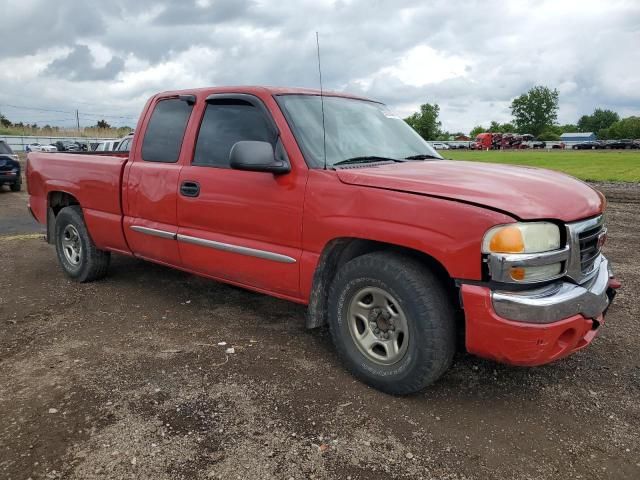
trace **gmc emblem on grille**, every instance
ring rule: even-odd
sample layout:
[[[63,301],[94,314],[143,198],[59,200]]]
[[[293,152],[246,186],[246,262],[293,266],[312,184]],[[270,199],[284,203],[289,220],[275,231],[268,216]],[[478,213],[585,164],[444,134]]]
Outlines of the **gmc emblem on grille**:
[[[598,236],[597,247],[599,251],[603,246],[605,243],[607,238],[607,234],[606,231],[601,231]]]

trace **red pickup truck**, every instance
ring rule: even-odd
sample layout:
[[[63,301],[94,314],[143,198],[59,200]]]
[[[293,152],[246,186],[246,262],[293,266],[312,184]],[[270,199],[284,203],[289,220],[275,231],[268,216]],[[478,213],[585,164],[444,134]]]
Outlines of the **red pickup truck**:
[[[601,250],[606,237],[604,196],[584,183],[561,173],[531,168],[444,160],[417,133],[378,102],[343,94],[284,88],[233,87],[159,93],[149,100],[139,120],[129,154],[123,156],[32,152],[27,163],[29,207],[36,219],[47,226],[48,242],[55,244],[60,264],[68,276],[83,283],[106,275],[111,253],[134,256],[309,306],[305,324],[310,328],[328,324],[337,352],[354,376],[385,392],[404,394],[417,391],[439,378],[450,366],[457,349],[513,365],[534,366],[548,363],[585,347],[594,339],[618,285]]]

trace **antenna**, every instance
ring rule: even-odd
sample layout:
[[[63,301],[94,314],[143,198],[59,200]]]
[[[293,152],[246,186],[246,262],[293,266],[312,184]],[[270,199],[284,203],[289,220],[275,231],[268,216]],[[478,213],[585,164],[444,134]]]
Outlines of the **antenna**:
[[[326,141],[325,115],[324,109],[323,88],[321,68],[320,48],[319,41],[319,35],[317,31],[316,32],[317,54],[318,68],[320,88],[321,109],[322,115],[323,141],[324,168],[326,171],[327,167]]]

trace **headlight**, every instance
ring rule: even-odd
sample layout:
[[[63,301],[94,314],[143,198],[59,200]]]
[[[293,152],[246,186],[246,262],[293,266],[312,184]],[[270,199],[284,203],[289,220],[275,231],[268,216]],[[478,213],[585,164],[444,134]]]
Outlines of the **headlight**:
[[[549,222],[529,222],[527,223],[515,223],[493,227],[485,234],[482,245],[482,252],[488,255],[490,274],[494,280],[515,283],[535,283],[558,277],[564,270],[563,263],[568,255],[568,249],[560,250],[561,242],[560,230],[558,226]]]
[[[482,252],[486,254],[491,253],[536,253],[550,251],[560,248],[560,231],[557,225],[549,222],[531,222],[529,223],[516,223],[498,226],[491,228],[484,236],[482,247]]]

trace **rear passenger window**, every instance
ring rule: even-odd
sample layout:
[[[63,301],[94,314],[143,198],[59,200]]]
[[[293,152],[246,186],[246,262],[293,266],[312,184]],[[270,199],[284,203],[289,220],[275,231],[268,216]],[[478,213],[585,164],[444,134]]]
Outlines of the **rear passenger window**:
[[[208,166],[222,168],[229,168],[229,154],[232,147],[236,142],[246,140],[265,141],[273,144],[275,135],[265,115],[258,109],[249,103],[241,100],[220,100],[216,102],[208,104],[200,127],[193,161],[192,165]]]
[[[146,161],[174,163],[178,160],[187,123],[192,110],[192,105],[180,99],[174,99],[160,100],[155,107],[145,133],[142,148],[142,159]]]

